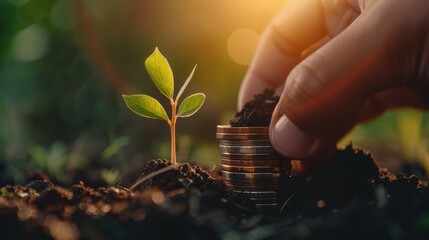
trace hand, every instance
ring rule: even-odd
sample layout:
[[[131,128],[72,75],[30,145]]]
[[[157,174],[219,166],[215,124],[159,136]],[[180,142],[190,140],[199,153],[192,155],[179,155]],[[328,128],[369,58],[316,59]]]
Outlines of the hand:
[[[273,145],[280,154],[295,159],[301,159],[303,164],[311,165],[333,152],[337,141],[358,123],[372,119],[378,116],[388,109],[404,106],[428,108],[429,70],[429,1],[425,0],[296,0],[290,2],[280,14],[272,20],[265,31],[252,63],[241,86],[238,103],[239,109],[256,94],[267,88],[275,88],[281,97],[272,117],[270,128],[270,138]]]

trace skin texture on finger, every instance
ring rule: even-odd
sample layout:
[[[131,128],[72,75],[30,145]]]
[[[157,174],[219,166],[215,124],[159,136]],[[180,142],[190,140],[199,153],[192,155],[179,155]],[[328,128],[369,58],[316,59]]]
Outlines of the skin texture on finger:
[[[356,7],[356,3],[351,4],[350,1],[342,0],[321,0],[324,16],[326,28],[328,33],[331,38],[339,34],[346,28],[359,16],[360,12]]]
[[[295,158],[308,159],[326,150],[326,148],[335,146],[336,141],[355,125],[359,120],[364,120],[361,109],[370,109],[367,100],[376,99],[388,101],[388,93],[383,98],[381,93],[389,89],[405,86],[416,87],[421,79],[416,76],[421,59],[420,53],[425,45],[427,29],[421,26],[426,25],[428,2],[420,1],[381,1],[366,1],[365,11],[351,24],[346,29],[300,63],[291,73],[286,82],[284,91],[271,123],[271,129],[292,129],[295,135],[299,132],[302,136],[294,138],[289,135],[270,137],[275,148],[285,156]],[[308,144],[308,149],[303,153],[285,151],[289,144],[293,144],[294,139],[299,139],[303,146]],[[388,108],[404,105],[415,105],[422,108],[420,100],[413,101],[409,98],[402,101],[398,99],[390,105],[384,104]],[[408,13],[414,9],[415,15],[410,17]],[[307,139],[316,139],[314,142]]]

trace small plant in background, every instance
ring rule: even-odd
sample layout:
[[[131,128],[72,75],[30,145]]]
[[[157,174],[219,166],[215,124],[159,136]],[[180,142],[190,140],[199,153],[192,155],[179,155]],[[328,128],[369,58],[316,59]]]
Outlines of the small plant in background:
[[[102,179],[106,182],[108,186],[112,186],[119,182],[119,179],[120,173],[118,170],[112,169],[103,168],[100,173]]]
[[[69,150],[64,143],[60,142],[54,142],[50,147],[46,148],[39,145],[31,145],[28,150],[28,153],[30,157],[30,166],[41,170],[56,178],[64,183],[70,180],[67,174],[65,174],[67,171],[79,169],[84,169],[87,167],[88,161],[87,157],[85,157],[83,151],[78,147],[74,147]]]
[[[154,119],[164,120],[169,124],[171,133],[171,164],[177,165],[176,153],[175,125],[178,117],[182,117],[182,118],[191,116],[199,110],[205,101],[205,95],[202,93],[193,94],[184,99],[180,104],[178,111],[177,110],[180,98],[190,81],[194,73],[196,66],[195,66],[183,85],[175,98],[173,97],[174,93],[174,79],[172,70],[167,60],[160,52],[156,47],[154,51],[146,60],[145,66],[153,82],[160,92],[169,99],[171,106],[171,118],[169,118],[165,110],[158,100],[150,96],[142,94],[134,95],[122,95],[127,105],[132,111],[141,116]]]

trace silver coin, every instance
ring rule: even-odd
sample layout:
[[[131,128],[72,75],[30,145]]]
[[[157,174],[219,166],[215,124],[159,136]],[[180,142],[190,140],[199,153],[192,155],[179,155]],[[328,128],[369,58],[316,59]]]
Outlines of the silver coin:
[[[278,185],[285,186],[288,182],[289,178],[285,175],[284,177],[267,179],[239,179],[223,178],[224,183],[231,185],[244,186],[261,186]]]
[[[225,188],[226,190],[241,191],[257,192],[268,191],[278,191],[280,190],[280,186],[276,185],[255,186],[246,186],[236,185],[232,185],[225,183]]]
[[[265,185],[280,184],[284,185],[285,182],[289,181],[289,175],[287,174],[282,174],[280,177],[270,178],[255,179],[251,179],[247,178],[248,179],[236,178],[230,178],[223,176],[222,178],[224,182],[226,182],[238,185]]]
[[[224,178],[235,179],[241,179],[245,180],[252,179],[258,180],[256,179],[274,179],[286,176],[288,174],[286,173],[241,173],[225,171],[222,171],[222,175]]]
[[[234,153],[224,152],[226,153],[221,153],[222,159],[233,160],[283,160],[287,160],[286,158],[276,153],[266,153],[254,154]]]
[[[233,160],[221,158],[221,164],[229,165],[239,167],[237,166],[256,167],[264,167],[262,166],[270,167],[274,167],[272,166],[279,167],[286,167],[290,168],[291,165],[289,160],[240,160]]]
[[[220,143],[219,148],[221,153],[230,153],[249,154],[268,153],[274,153],[275,151],[273,147],[271,146],[231,146],[221,145]]]
[[[259,181],[255,181],[239,180],[229,180],[225,179],[223,180],[225,184],[226,185],[245,186],[271,186],[273,185],[286,186],[286,181],[279,181],[281,180],[275,181],[262,181],[264,182]]]
[[[268,139],[259,139],[253,140],[253,139],[251,140],[219,140],[219,144],[227,146],[272,146],[270,140]]]
[[[290,170],[290,166],[238,166],[221,164],[221,168],[226,171],[233,172],[253,173],[277,173],[286,172]]]

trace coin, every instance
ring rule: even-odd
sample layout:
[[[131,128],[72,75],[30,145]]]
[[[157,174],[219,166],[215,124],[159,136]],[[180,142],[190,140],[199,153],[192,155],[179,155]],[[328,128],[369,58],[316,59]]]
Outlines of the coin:
[[[290,170],[290,168],[288,167],[282,166],[284,167],[276,166],[249,166],[233,166],[229,165],[221,164],[222,170],[233,172],[238,172],[257,173],[273,173],[284,172]]]
[[[226,153],[221,153],[222,159],[235,160],[286,160],[286,158],[285,158],[280,155],[276,153],[271,153],[249,154],[241,153],[241,154],[225,152]]]
[[[222,170],[222,176],[226,178],[237,179],[247,180],[252,179],[272,179],[279,178],[287,175],[284,173],[243,173],[231,172]]]
[[[221,160],[222,174],[225,188],[231,197],[235,197],[246,201],[258,211],[263,211],[278,210],[280,206],[279,203],[285,198],[283,189],[287,186],[291,169],[290,160],[276,153],[269,140],[268,127],[242,127],[238,128],[224,125],[218,126],[216,136],[219,141],[219,148],[221,155]]]
[[[229,146],[272,146],[270,140],[268,139],[253,139],[251,140],[219,140],[219,144]]]
[[[233,133],[237,134],[248,133],[263,133],[268,134],[269,128],[267,127],[232,127],[229,125],[218,125],[217,128],[217,133]]]
[[[271,146],[233,146],[219,145],[220,152],[223,153],[239,153],[248,154],[248,153],[252,154],[265,153],[274,153],[275,151],[273,147]]]
[[[250,179],[245,179],[247,180],[239,179],[227,178],[223,178],[223,181],[228,184],[243,185],[255,186],[280,185],[285,185],[288,181],[289,178],[287,177],[280,177],[282,178],[262,179],[256,179],[258,180]]]
[[[279,190],[279,186],[278,185],[274,185],[256,186],[242,186],[233,184],[233,185],[224,183],[227,190],[244,191],[256,192],[263,191],[277,191]]]
[[[221,164],[235,166],[237,167],[242,166],[271,166],[282,167],[286,167],[290,168],[291,165],[289,160],[235,160],[223,159],[222,157],[221,162]]]
[[[269,139],[269,136],[266,134],[230,134],[220,133],[216,133],[216,138],[220,140],[242,140],[261,139]]]

